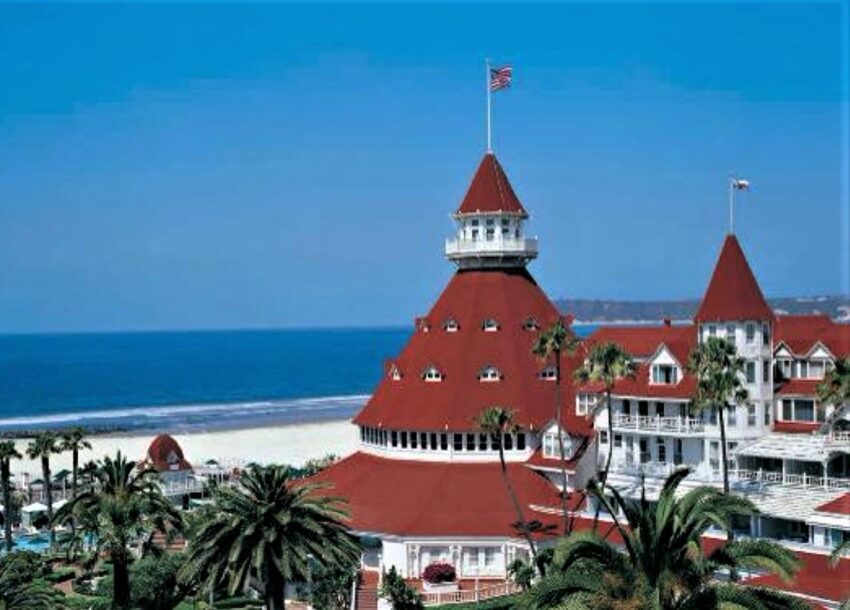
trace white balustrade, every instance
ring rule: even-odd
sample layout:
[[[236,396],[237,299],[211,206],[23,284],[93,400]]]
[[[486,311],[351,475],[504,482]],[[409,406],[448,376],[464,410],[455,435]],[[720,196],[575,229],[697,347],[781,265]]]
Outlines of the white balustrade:
[[[452,238],[447,239],[445,250],[447,256],[470,254],[501,254],[536,255],[538,251],[538,243],[536,238],[501,238],[501,236],[496,236],[491,240],[484,239]]]
[[[619,413],[614,415],[613,422],[615,428],[631,430],[643,430],[651,432],[696,433],[702,433],[706,427],[702,419],[673,416],[669,417],[632,415]]]
[[[505,582],[494,585],[471,589],[463,589],[455,591],[444,591],[422,592],[423,604],[427,606],[432,605],[462,603],[476,602],[485,600],[514,594],[520,592],[520,587],[511,582]]]

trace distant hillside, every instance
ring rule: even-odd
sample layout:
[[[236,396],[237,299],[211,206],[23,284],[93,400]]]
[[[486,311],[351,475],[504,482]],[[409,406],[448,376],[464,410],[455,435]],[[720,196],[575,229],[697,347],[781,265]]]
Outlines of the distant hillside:
[[[692,318],[699,304],[698,299],[659,301],[631,301],[576,299],[557,299],[556,303],[561,310],[574,316],[576,320],[586,322],[650,322],[668,318],[675,320],[688,320]],[[819,296],[817,297],[791,297],[769,298],[769,303],[777,313],[801,314],[824,313],[839,321],[850,322],[850,296]]]

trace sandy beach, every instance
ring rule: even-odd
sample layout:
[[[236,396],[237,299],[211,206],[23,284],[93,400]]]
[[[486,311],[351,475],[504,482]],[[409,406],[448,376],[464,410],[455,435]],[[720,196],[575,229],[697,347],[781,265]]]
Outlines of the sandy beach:
[[[200,464],[210,459],[216,460],[223,465],[237,465],[249,462],[300,465],[310,459],[322,457],[330,453],[343,456],[353,452],[357,443],[357,429],[347,420],[333,420],[314,423],[303,423],[280,426],[172,434],[183,449],[186,458],[193,464]],[[135,461],[143,458],[151,441],[155,435],[151,433],[137,434],[95,435],[88,438],[93,448],[80,453],[81,463],[120,451]],[[24,459],[13,461],[12,469],[14,474],[29,473],[35,478],[39,478],[41,470],[40,462],[26,459],[25,452],[29,439],[16,439],[16,444]],[[63,469],[71,469],[71,453],[61,453],[51,457],[51,469],[54,474]]]

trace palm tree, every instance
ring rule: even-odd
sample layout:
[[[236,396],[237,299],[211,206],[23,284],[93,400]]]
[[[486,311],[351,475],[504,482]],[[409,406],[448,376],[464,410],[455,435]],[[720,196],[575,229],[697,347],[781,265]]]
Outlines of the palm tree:
[[[552,565],[544,579],[529,592],[528,605],[534,609],[563,608],[630,608],[651,610],[693,610],[722,607],[769,610],[810,608],[807,603],[772,589],[750,587],[716,578],[719,573],[742,569],[766,569],[790,581],[800,564],[792,552],[771,541],[754,539],[734,541],[706,555],[700,549],[702,535],[712,526],[725,528],[731,514],[754,514],[758,511],[748,499],[721,493],[708,485],[694,489],[677,498],[678,486],[691,471],[684,467],[668,477],[656,502],[648,502],[644,494],[640,499],[625,499],[613,488],[607,488],[614,500],[609,500],[600,482],[591,481],[587,489],[614,517],[614,527],[622,539],[623,548],[614,545],[595,531],[578,533],[564,539],[556,549]],[[625,524],[616,516],[620,511],[625,517]]]
[[[142,541],[142,548],[147,548],[154,534],[158,532],[168,534],[182,529],[182,521],[179,513],[163,494],[158,479],[158,473],[152,469],[137,469],[135,462],[127,460],[119,451],[114,458],[107,456],[100,461],[91,486],[85,489],[57,512],[55,522],[63,522],[76,517],[80,532],[90,535],[99,554],[107,554],[113,563],[113,608],[124,610],[130,607],[129,567],[132,559],[129,544]]]
[[[604,486],[610,469],[613,452],[613,411],[611,401],[611,396],[614,386],[620,379],[628,377],[633,378],[636,373],[636,366],[631,355],[618,344],[613,342],[606,342],[593,346],[582,367],[576,370],[574,374],[575,380],[582,384],[594,382],[603,384],[605,392],[605,403],[604,407],[607,411],[608,452],[605,467],[600,476],[600,481]],[[596,408],[594,414],[598,413],[601,407]]]
[[[2,441],[0,444],[0,487],[2,487],[3,518],[4,524],[4,535],[5,545],[7,553],[11,553],[13,546],[12,536],[11,501],[11,461],[15,459],[21,459],[22,455],[17,450],[14,441]]]
[[[28,444],[26,452],[28,457],[33,460],[40,459],[42,472],[42,482],[45,493],[45,503],[47,507],[47,516],[49,524],[49,539],[51,549],[55,544],[55,533],[53,523],[53,513],[52,480],[50,468],[50,456],[58,452],[57,437],[53,432],[45,431],[38,435]]]
[[[533,538],[530,525],[525,519],[523,510],[508,474],[504,454],[504,436],[518,431],[519,427],[515,422],[515,414],[513,410],[498,406],[494,406],[483,410],[476,418],[476,427],[482,432],[488,435],[498,443],[499,455],[502,476],[509,496],[517,517],[517,523],[521,532],[528,543],[533,562],[537,563],[537,550]]]
[[[834,424],[843,414],[846,407],[850,402],[850,358],[844,358],[836,361],[834,366],[825,376],[817,388],[817,395],[822,404],[830,404],[834,406],[834,410],[828,421],[824,425],[822,431],[825,432],[831,429]]]
[[[725,339],[717,337],[709,337],[705,342],[701,343],[691,352],[687,367],[689,372],[697,378],[697,387],[693,398],[692,409],[698,412],[711,411],[719,420],[723,483],[724,492],[728,494],[730,490],[728,468],[725,417],[726,411],[748,401],[748,393],[742,382],[745,371],[745,360],[737,355],[735,345]]]
[[[566,457],[564,444],[562,418],[561,383],[561,357],[563,353],[574,354],[580,342],[575,335],[564,325],[563,320],[559,319],[539,336],[532,349],[533,354],[541,359],[554,361],[555,373],[555,404],[554,417],[557,424],[562,486],[561,493],[561,499],[565,534],[569,534],[571,520],[568,514]]]
[[[208,591],[226,583],[231,595],[243,589],[252,581],[258,582],[268,610],[283,610],[286,583],[295,580],[308,580],[311,560],[325,566],[347,566],[359,559],[360,551],[356,538],[347,532],[342,521],[347,515],[341,507],[342,499],[320,495],[315,484],[294,481],[289,468],[280,466],[248,468],[239,478],[238,485],[230,487],[214,487],[212,491],[214,502],[209,520],[201,526],[190,541],[186,564],[181,571],[181,581],[199,584]]]
[[[849,538],[842,541],[832,552],[830,556],[830,563],[833,567],[837,566],[840,561],[844,553],[850,553],[850,538]]]
[[[78,489],[79,459],[79,454],[81,450],[90,449],[92,448],[91,444],[85,439],[84,430],[78,427],[64,432],[62,436],[60,448],[63,451],[70,451],[72,455],[72,463],[71,478],[72,496],[76,496]]]
[[[0,558],[0,610],[51,610],[66,607],[57,601],[64,596],[43,578],[49,571],[49,567],[42,557],[31,551],[20,551],[15,553],[10,553]]]

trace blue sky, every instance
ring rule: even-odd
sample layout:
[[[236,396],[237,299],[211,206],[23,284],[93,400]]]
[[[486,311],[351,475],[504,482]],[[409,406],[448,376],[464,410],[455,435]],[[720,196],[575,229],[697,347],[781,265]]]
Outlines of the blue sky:
[[[530,231],[541,239],[541,254],[531,270],[551,296],[641,299],[697,297],[702,293],[727,226],[726,175],[734,169],[754,183],[737,208],[736,230],[768,296],[847,292],[850,220],[847,197],[847,3],[747,4],[385,5],[0,5],[0,332],[379,325],[406,324],[429,307],[453,271],[442,255],[443,240],[453,229],[448,215],[459,202],[484,149],[483,59],[514,65],[515,87],[494,97],[495,149],[532,218]]]

